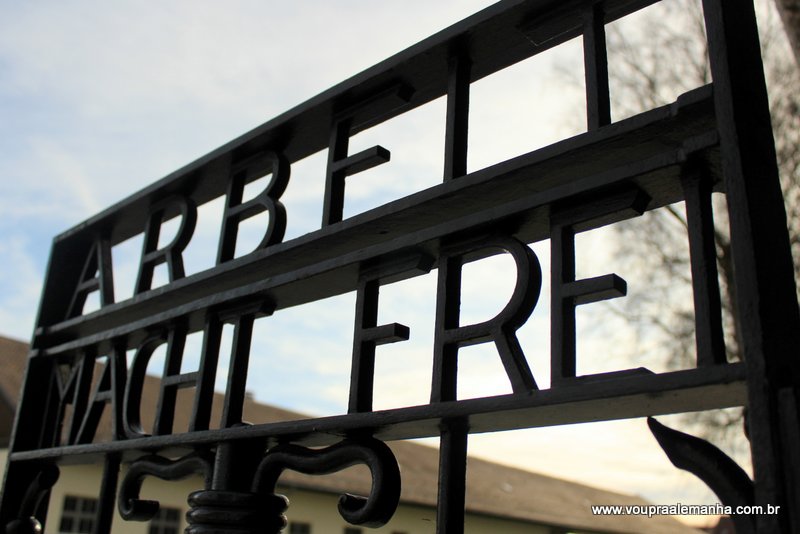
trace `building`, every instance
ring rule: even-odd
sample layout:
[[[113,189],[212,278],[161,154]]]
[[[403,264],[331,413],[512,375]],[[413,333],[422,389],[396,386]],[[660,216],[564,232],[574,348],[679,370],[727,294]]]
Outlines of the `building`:
[[[677,534],[699,532],[670,517],[622,516],[592,515],[591,505],[647,505],[642,499],[522,470],[475,458],[469,458],[466,500],[466,531],[471,533],[582,534],[620,533]],[[293,534],[356,534],[372,530],[350,526],[339,516],[336,505],[339,494],[344,492],[367,493],[371,482],[366,468],[354,467],[333,475],[311,477],[288,471],[281,478],[280,492],[290,498],[288,533]],[[418,534],[435,532],[435,510],[437,495],[438,452],[434,448],[411,442],[392,442],[391,446],[400,465],[403,485],[400,507],[390,523],[377,531],[395,534]],[[101,471],[100,465],[63,466],[61,476],[52,493],[46,532],[90,533]],[[186,494],[203,487],[200,477],[170,483],[148,478],[142,488],[142,498],[160,501],[161,509],[156,518],[147,523],[127,522],[115,517],[113,531],[126,534],[178,534],[185,526]],[[3,448],[1,461],[4,466],[16,404],[28,351],[26,343],[0,337],[0,438]],[[260,421],[294,420],[304,416],[249,400],[245,405],[245,419]],[[142,403],[143,417],[154,412],[159,380],[148,376]],[[188,412],[177,410],[175,432],[188,427]],[[109,439],[108,424],[101,422],[97,440]],[[221,399],[213,404],[216,410],[221,406]],[[212,420],[219,420],[219,413],[212,415]]]

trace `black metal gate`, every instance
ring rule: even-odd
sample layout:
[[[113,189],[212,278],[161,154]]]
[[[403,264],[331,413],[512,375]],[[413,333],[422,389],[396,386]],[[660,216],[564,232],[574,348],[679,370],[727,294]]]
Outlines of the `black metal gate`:
[[[712,445],[650,421],[652,430],[673,462],[699,475],[727,505],[780,506],[780,514],[735,516],[737,532],[800,532],[800,440],[798,414],[800,325],[783,201],[779,185],[753,7],[749,1],[703,0],[713,83],[682,95],[674,104],[611,123],[604,25],[655,2],[651,0],[504,0],[303,103],[55,238],[8,461],[0,517],[8,533],[35,532],[46,515],[48,496],[61,463],[105,462],[95,531],[109,532],[115,500],[125,520],[148,520],[159,506],[139,497],[142,481],[149,475],[169,480],[195,473],[205,474],[206,488],[189,496],[189,532],[269,532],[281,529],[286,502],[273,491],[283,469],[322,475],[360,462],[369,466],[374,482],[368,497],[343,496],[339,511],[350,523],[374,526],[387,523],[397,505],[401,481],[396,461],[384,441],[440,436],[438,532],[463,533],[466,452],[469,433],[645,416],[746,405],[755,481]],[[680,201],[686,201],[696,317],[697,363],[694,369],[661,373],[637,370],[576,377],[575,306],[625,294],[626,285],[618,275],[575,279],[575,235]],[[241,423],[253,320],[289,307],[352,291],[357,294],[348,413],[331,417],[247,426]],[[584,42],[588,132],[473,173],[466,172],[470,84],[477,80],[580,35]],[[354,134],[445,95],[447,99],[444,183],[343,220],[347,177],[389,160],[389,151],[379,145],[350,155],[347,141]],[[375,347],[408,338],[407,326],[377,323],[380,286],[435,270],[439,273],[429,405],[372,411]],[[461,274],[464,264],[498,253],[509,254],[516,267],[516,285],[507,306],[492,320],[466,326],[459,321]],[[280,200],[295,161],[327,148],[328,156],[321,229],[283,243],[287,212]],[[726,362],[713,240],[712,190],[727,195],[744,363]],[[540,390],[515,333],[536,306],[543,278],[537,257],[528,244],[551,239],[551,387]],[[456,392],[459,348],[493,342],[514,393],[459,401]],[[198,206],[222,195],[226,198],[215,268],[185,277],[181,253],[193,236]],[[133,298],[114,303],[111,246],[142,233],[144,242]],[[142,430],[140,408],[144,374],[154,349],[167,344],[167,358],[152,436]],[[218,429],[210,429],[210,409],[222,329],[228,323],[235,331],[223,415]],[[266,211],[270,220],[258,250],[243,257],[233,257],[240,222]],[[195,388],[190,432],[172,433],[177,391]],[[186,335],[203,332],[202,362],[195,372],[180,372]],[[104,409],[112,414],[112,442],[92,443]],[[272,180],[257,197],[243,202],[244,185],[267,174]],[[180,216],[180,226],[172,242],[159,247],[161,224]],[[153,289],[153,270],[166,263],[171,283]],[[97,291],[101,309],[84,314],[85,299]],[[124,354],[137,350],[129,367]],[[130,464],[119,482],[122,463]]]

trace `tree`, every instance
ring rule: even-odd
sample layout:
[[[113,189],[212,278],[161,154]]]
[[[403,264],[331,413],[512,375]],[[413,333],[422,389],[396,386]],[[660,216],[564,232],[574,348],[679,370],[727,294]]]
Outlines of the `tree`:
[[[681,93],[710,82],[703,17],[699,2],[687,0],[664,1],[658,18],[643,16],[636,29],[609,26],[607,36],[610,66],[612,103],[616,118],[672,102]],[[617,254],[626,260],[628,271],[660,272],[660,276],[651,278],[647,292],[632,296],[617,310],[640,333],[657,337],[659,350],[670,366],[676,368],[690,367],[695,356],[694,315],[690,293],[676,295],[676,287],[691,288],[691,280],[686,232],[687,222],[681,203],[647,213],[642,218],[617,225]],[[800,75],[772,4],[762,3],[758,7],[763,60],[770,93],[770,107],[795,264],[795,279],[800,279],[800,103]],[[737,339],[738,330],[733,310],[736,297],[733,281],[733,269],[724,197],[715,194],[714,208],[718,218],[715,230],[718,270],[723,303],[723,320],[729,362],[740,360],[742,356]],[[693,416],[705,436],[730,441],[741,435],[741,411],[724,411]],[[785,4],[797,3],[784,0]]]
[[[784,28],[792,48],[792,50],[796,62],[800,65],[800,1],[796,0],[774,0],[782,19]]]

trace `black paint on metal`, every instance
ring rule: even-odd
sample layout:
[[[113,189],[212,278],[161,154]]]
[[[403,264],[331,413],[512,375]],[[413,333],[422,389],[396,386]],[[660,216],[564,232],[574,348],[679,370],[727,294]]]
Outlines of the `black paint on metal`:
[[[233,259],[235,254],[239,224],[243,221],[265,211],[269,214],[269,222],[261,242],[256,246],[256,250],[280,243],[283,239],[286,227],[287,215],[285,207],[279,200],[288,185],[290,176],[290,165],[284,156],[277,152],[267,152],[257,159],[238,166],[239,168],[231,170],[232,177],[227,191],[219,242],[217,258],[218,265]],[[262,167],[271,174],[271,179],[263,191],[248,201],[243,201],[244,188],[253,175],[258,175]]]
[[[60,473],[59,469],[53,465],[47,465],[34,474],[24,490],[19,492],[20,498],[20,508],[14,512],[15,519],[6,524],[5,529],[8,534],[41,534],[43,526],[42,518],[46,517],[47,505],[47,500],[50,490],[58,480]]]
[[[715,234],[711,197],[713,186],[707,172],[696,162],[687,162],[682,180],[684,190],[694,299],[697,355],[697,366],[704,366],[721,364],[727,361],[722,322],[722,309],[718,276]]]
[[[153,518],[158,511],[160,505],[158,501],[141,499],[140,493],[145,477],[152,476],[168,481],[180,480],[197,474],[204,475],[207,484],[211,481],[212,461],[206,454],[198,453],[193,453],[174,461],[157,455],[150,455],[139,458],[130,465],[120,485],[118,496],[118,508],[123,520],[147,521]]]
[[[340,495],[338,506],[339,511],[343,518],[352,524],[378,528],[388,523],[395,511],[399,502],[401,487],[400,471],[393,452],[383,443],[370,437],[354,440],[345,440],[328,448],[315,450],[293,445],[280,445],[268,450],[256,471],[252,488],[254,494],[274,495],[280,474],[286,469],[313,475],[321,475],[330,474],[357,464],[363,464],[369,468],[372,478],[372,487],[369,495],[365,497],[349,494]]]
[[[394,323],[377,326],[380,281],[376,278],[368,278],[360,281],[357,293],[356,310],[351,372],[351,384],[349,412],[367,412],[372,411],[376,347],[382,344],[393,343],[410,339],[410,328],[398,323]]]
[[[97,514],[92,534],[99,534],[111,532],[115,508],[117,491],[121,462],[120,455],[111,454],[106,456],[100,485]]]
[[[447,101],[445,137],[444,176],[445,181],[467,175],[470,79],[471,63],[466,52],[460,47],[449,59],[448,70]]]
[[[751,498],[723,500],[781,507],[781,514],[754,518],[754,533],[790,532],[800,528],[799,458],[800,322],[753,9],[748,2],[703,1],[714,83],[688,91],[673,103],[612,123],[604,25],[652,4],[655,0],[504,0],[334,87],[192,163],[54,239],[5,474],[0,520],[9,532],[32,532],[44,525],[49,491],[60,463],[105,463],[95,532],[108,532],[115,496],[124,518],[150,518],[157,506],[138,497],[143,477],[179,478],[200,471],[206,476],[204,488],[190,495],[189,533],[279,531],[286,525],[287,502],[274,489],[283,468],[323,475],[354,463],[367,463],[373,474],[373,490],[367,498],[345,497],[340,506],[347,521],[368,525],[385,524],[398,504],[400,477],[394,457],[382,441],[440,436],[438,533],[460,534],[464,528],[467,435],[474,433],[636,417],[747,405],[755,475]],[[627,283],[616,273],[578,280],[575,270],[575,235],[685,200],[696,318],[697,367],[659,374],[642,368],[579,376],[575,307],[626,295]],[[244,425],[242,420],[254,321],[290,307],[349,292],[357,292],[348,413],[328,417]],[[467,169],[471,83],[576,37],[583,37],[588,131],[480,170]],[[350,155],[349,140],[355,134],[443,96],[447,96],[443,180],[438,185],[346,218],[346,179],[391,159],[381,145]],[[377,324],[381,286],[439,270],[429,404],[373,411],[376,346],[409,339],[410,329],[398,323]],[[505,253],[515,262],[516,282],[508,304],[493,318],[475,325],[460,324],[461,277],[464,264]],[[729,214],[744,363],[726,362],[713,239],[712,191],[725,195]],[[321,228],[284,243],[287,215],[281,200],[296,162],[320,150],[328,150]],[[536,379],[549,371],[531,368],[516,333],[536,307],[544,279],[530,243],[551,239],[551,363],[549,388]],[[458,398],[459,349],[479,343],[493,343],[510,383],[511,394],[472,399]],[[224,197],[215,267],[186,276],[182,253],[193,237],[199,205]],[[139,271],[132,298],[115,302],[111,248],[136,235],[144,235]],[[167,345],[153,429],[142,428],[141,406],[145,374],[155,349]],[[651,425],[667,451],[680,461],[707,469],[710,447]],[[221,421],[210,420],[224,325],[232,325],[233,338]],[[268,216],[262,239],[253,252],[236,254],[239,224],[263,212]],[[195,389],[188,431],[173,429],[179,389]],[[199,368],[182,372],[188,334],[203,336]],[[163,224],[177,217],[180,224],[173,242],[158,247]],[[252,200],[243,200],[244,187],[269,175],[268,183]],[[95,442],[103,413],[109,413],[111,442]],[[170,282],[153,288],[155,268],[164,265]],[[727,485],[731,476],[702,477],[710,486]],[[86,297],[98,293],[99,310],[85,312]],[[120,465],[130,465],[117,491]]]
[[[587,125],[589,130],[595,130],[611,123],[611,103],[609,85],[607,51],[605,35],[605,16],[603,2],[598,1],[589,4],[586,8],[583,36],[584,64],[587,111]]]
[[[191,240],[197,220],[197,207],[193,200],[182,196],[173,196],[156,203],[151,207],[144,235],[143,246],[139,271],[134,292],[138,294],[151,289],[155,267],[161,264],[166,264],[170,283],[185,276],[182,253]],[[180,225],[176,234],[172,241],[163,247],[158,248],[161,225],[170,218],[168,214],[170,209],[175,209],[175,205],[179,211],[181,219]]]
[[[468,437],[469,429],[464,421],[456,419],[443,421],[441,428],[439,459],[439,483],[437,517],[437,534],[463,534],[465,530],[465,503]]]

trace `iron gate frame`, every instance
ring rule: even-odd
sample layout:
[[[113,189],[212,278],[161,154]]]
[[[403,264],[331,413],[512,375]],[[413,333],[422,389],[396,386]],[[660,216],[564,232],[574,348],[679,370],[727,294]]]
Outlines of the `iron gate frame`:
[[[323,474],[358,462],[370,466],[374,487],[369,497],[343,497],[339,510],[352,523],[378,525],[389,520],[399,497],[400,475],[385,441],[430,436],[441,437],[437,532],[463,533],[466,456],[468,434],[746,405],[755,480],[707,442],[668,430],[651,419],[651,427],[673,462],[696,473],[727,503],[781,506],[781,514],[736,517],[738,532],[800,532],[798,399],[800,319],[753,6],[749,1],[703,0],[713,83],[680,96],[675,103],[612,123],[604,26],[657,0],[503,0],[324,92],[151,185],[54,239],[5,474],[0,520],[9,532],[32,532],[42,526],[60,462],[103,462],[105,466],[95,532],[109,531],[115,499],[125,519],[148,519],[158,507],[138,496],[144,476],[172,479],[196,472],[206,474],[206,489],[190,496],[189,532],[279,530],[287,503],[273,491],[283,468]],[[625,282],[615,274],[580,280],[574,275],[574,235],[682,200],[686,202],[696,320],[697,368],[656,374],[644,369],[576,377],[575,306],[625,294]],[[357,294],[348,414],[306,420],[244,425],[241,418],[253,320],[288,307],[351,291]],[[588,132],[474,172],[466,170],[470,84],[575,37],[583,37]],[[346,219],[342,214],[347,177],[390,160],[381,145],[349,155],[349,137],[442,96],[447,98],[443,183]],[[376,323],[380,286],[434,270],[439,274],[430,405],[372,411],[375,346],[408,338],[407,326]],[[464,264],[500,252],[511,254],[517,268],[517,282],[509,305],[494,319],[475,325],[459,324],[460,273]],[[293,162],[327,148],[328,158],[322,225],[318,230],[283,243],[287,212],[280,201]],[[713,240],[712,191],[727,197],[744,363],[726,362]],[[551,248],[551,387],[540,391],[515,334],[536,304],[543,277],[528,243],[550,238]],[[459,347],[493,341],[512,385],[513,394],[459,401],[455,388]],[[192,237],[198,205],[223,195],[227,198],[215,268],[185,277],[181,253]],[[134,297],[114,303],[110,247],[143,232],[144,243]],[[150,353],[162,343],[168,347],[153,436],[141,429],[141,387]],[[221,429],[209,429],[210,405],[222,324],[234,324],[235,334]],[[260,247],[249,255],[233,257],[239,222],[266,210],[270,220]],[[187,386],[196,389],[190,432],[172,433],[176,391]],[[185,335],[204,331],[202,362],[197,372],[179,372]],[[112,413],[113,441],[91,443],[106,405]],[[173,242],[158,248],[160,225],[178,215],[182,222]],[[256,198],[242,202],[244,185],[269,173],[272,180]],[[152,289],[153,269],[166,263],[171,283]],[[83,315],[84,299],[97,291],[101,309]],[[138,354],[127,370],[124,351],[135,348]],[[131,463],[121,485],[118,480],[121,463]],[[99,356],[106,360],[98,375],[94,370]],[[34,432],[28,422],[44,422]],[[74,415],[63,422],[67,405]]]

